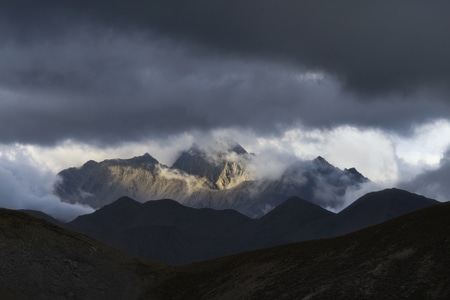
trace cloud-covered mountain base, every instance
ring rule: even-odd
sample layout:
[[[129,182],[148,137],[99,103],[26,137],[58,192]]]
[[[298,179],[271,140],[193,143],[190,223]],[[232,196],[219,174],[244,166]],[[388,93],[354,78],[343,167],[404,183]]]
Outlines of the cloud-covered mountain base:
[[[115,159],[99,162],[89,161],[79,168],[68,168],[59,173],[61,179],[55,186],[55,193],[64,201],[71,203],[83,203],[98,209],[122,196],[128,196],[141,202],[166,198],[173,199],[185,205],[198,208],[233,209],[251,217],[260,217],[292,196],[298,196],[326,208],[340,209],[346,202],[346,194],[355,192],[369,181],[354,168],[342,170],[333,166],[320,156],[311,161],[298,161],[285,167],[281,174],[261,175],[258,156],[249,153],[239,145],[233,143],[217,149],[202,149],[196,145],[182,152],[171,167],[167,167],[148,154],[128,159]]]

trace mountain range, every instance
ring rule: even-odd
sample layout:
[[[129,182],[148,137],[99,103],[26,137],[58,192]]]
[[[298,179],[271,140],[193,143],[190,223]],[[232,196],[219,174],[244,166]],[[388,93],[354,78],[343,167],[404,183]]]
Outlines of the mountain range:
[[[85,236],[54,225],[44,220],[35,218],[22,212],[0,209],[0,257],[4,258],[0,266],[0,296],[7,299],[149,299],[157,300],[174,299],[400,299],[450,299],[450,280],[448,273],[450,266],[450,240],[448,236],[450,225],[450,203],[443,203],[428,207],[353,233],[338,237],[291,244],[248,252],[179,267],[171,267],[147,261],[134,259]],[[402,197],[411,197],[408,193],[396,190],[386,190],[368,196],[347,209],[358,212],[373,208],[373,202],[381,202],[381,206],[399,212],[406,203]],[[270,212],[271,218],[281,220],[292,209],[310,204],[293,199],[287,201],[283,210]],[[113,205],[123,208],[146,205],[124,198]],[[151,203],[181,210],[189,210],[173,201]],[[238,222],[247,219],[235,212],[227,211]],[[420,203],[421,197],[414,196],[412,203]],[[209,214],[207,210],[197,210],[197,214]],[[353,214],[358,219],[365,219],[365,215]],[[111,213],[101,212],[105,219]],[[117,228],[123,226],[123,222],[118,220]],[[309,207],[313,215],[317,207]],[[380,210],[380,216],[386,216],[384,210]]]
[[[180,154],[171,167],[161,164],[149,154],[128,159],[113,159],[100,162],[88,161],[80,167],[74,167],[63,170],[58,174],[61,179],[55,184],[54,192],[62,201],[87,204],[96,209],[104,206],[123,196],[128,196],[139,202],[161,199],[172,199],[184,205],[196,208],[231,209],[253,218],[260,217],[292,196],[299,197],[326,208],[341,208],[345,201],[345,193],[357,190],[369,180],[353,168],[342,170],[333,166],[320,156],[311,161],[298,161],[287,167],[280,175],[273,178],[262,176],[255,171],[256,155],[247,152],[240,144],[231,143],[227,146],[219,149],[203,148],[195,145]]]
[[[83,233],[123,251],[133,256],[173,265],[180,265],[219,257],[246,251],[302,241],[333,237],[351,232],[380,223],[407,213],[437,204],[437,201],[397,189],[390,189],[367,194],[339,213],[333,213],[319,206],[297,197],[292,197],[259,219],[252,219],[233,210],[196,209],[184,206],[173,200],[160,200],[141,203],[127,197],[123,197],[91,214],[81,216],[63,226],[67,228]]]

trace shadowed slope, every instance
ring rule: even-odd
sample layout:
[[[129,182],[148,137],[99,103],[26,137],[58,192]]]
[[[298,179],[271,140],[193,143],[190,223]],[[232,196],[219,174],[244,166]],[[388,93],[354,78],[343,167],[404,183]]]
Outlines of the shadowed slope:
[[[21,211],[39,219],[43,219],[49,222],[58,226],[63,227],[65,223],[56,219],[51,216],[44,213],[40,211],[27,209],[23,209],[19,211]]]
[[[450,229],[450,203],[438,205],[338,238],[305,242],[245,253],[181,267],[158,288],[158,292],[164,299],[450,299],[450,278],[447,273],[450,268],[450,239],[448,233]]]
[[[136,260],[128,257],[118,251],[80,234],[63,229],[41,219],[37,219],[22,212],[0,209],[0,278],[0,298],[5,299],[137,299],[144,293],[152,279],[157,273],[155,268],[142,265]],[[146,278],[138,274],[143,267],[146,273]]]
[[[233,210],[196,209],[184,206],[173,200],[160,200],[143,203],[124,197],[91,214],[82,216],[67,224],[66,227],[91,236],[134,256],[174,265],[180,265],[246,251],[290,243],[336,236],[361,229],[418,209],[432,205],[438,202],[418,195],[395,189],[391,189],[369,194],[359,199],[349,208],[338,214],[332,213],[318,206],[297,197],[290,198],[260,219],[251,219]]]
[[[68,228],[84,233],[115,247],[131,255],[175,265],[198,261],[248,250],[247,241],[239,239],[239,233],[241,229],[246,227],[251,219],[233,210],[194,209],[182,205],[175,201],[169,199],[140,203],[126,197],[122,197],[118,200],[91,214],[82,216],[67,224]]]
[[[447,273],[450,268],[450,202],[433,206],[357,232],[336,238],[304,242],[249,252],[180,267],[168,267],[132,259],[87,237],[69,231],[21,212],[0,209],[0,296],[9,299],[220,299],[450,299],[450,278]],[[131,199],[121,199],[117,205],[123,209],[136,204]],[[292,199],[288,201],[289,207],[304,206],[299,199]],[[238,219],[242,217],[234,212],[226,211]],[[162,204],[172,203],[163,200]]]
[[[349,206],[338,214],[335,220],[336,228],[332,235],[339,235],[384,222],[399,216],[431,206],[439,203],[438,201],[419,195],[394,188],[366,194],[354,202]]]
[[[261,218],[254,221],[248,234],[248,238],[254,240],[254,244],[260,248],[306,240],[315,239],[321,236],[321,223],[331,218],[335,217],[335,214],[329,211],[300,198],[296,197],[292,197],[287,200]]]

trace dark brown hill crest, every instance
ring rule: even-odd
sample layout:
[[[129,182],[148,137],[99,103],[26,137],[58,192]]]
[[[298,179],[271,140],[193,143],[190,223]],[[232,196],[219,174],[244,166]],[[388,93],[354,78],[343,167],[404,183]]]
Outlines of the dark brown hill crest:
[[[118,251],[80,234],[58,227],[44,220],[35,218],[22,212],[0,209],[0,256],[2,260],[0,267],[0,299],[133,299],[137,299],[144,294],[147,288],[147,283],[143,284],[143,278],[135,272],[141,267],[137,260],[131,258]]]
[[[450,298],[450,280],[448,273],[450,266],[450,239],[447,234],[450,227],[450,203],[444,203],[427,208],[345,236],[329,239],[298,243],[249,252],[181,267],[156,290],[165,299],[287,299],[335,299],[339,300],[356,299],[420,299],[429,300]],[[194,283],[203,282],[200,286]]]

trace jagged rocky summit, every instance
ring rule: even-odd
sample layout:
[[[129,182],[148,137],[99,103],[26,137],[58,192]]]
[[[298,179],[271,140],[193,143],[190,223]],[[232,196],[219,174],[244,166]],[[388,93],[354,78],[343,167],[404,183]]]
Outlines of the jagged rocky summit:
[[[260,217],[292,196],[298,196],[323,207],[342,207],[344,194],[350,189],[356,189],[369,180],[353,168],[342,170],[333,166],[320,156],[311,161],[300,161],[290,166],[276,179],[261,178],[258,174],[252,174],[250,166],[256,162],[254,154],[249,154],[240,144],[233,144],[223,149],[205,149],[195,145],[181,154],[171,167],[160,163],[148,153],[128,159],[113,159],[100,162],[90,161],[78,168],[68,168],[59,173],[60,179],[54,187],[54,192],[63,201],[73,203],[77,202],[99,208],[112,202],[122,196],[128,196],[141,202],[166,198],[174,199],[182,204],[197,208],[234,209],[250,217]]]

